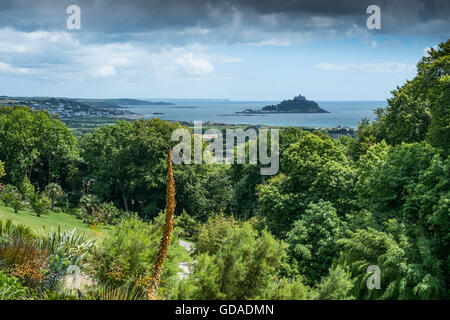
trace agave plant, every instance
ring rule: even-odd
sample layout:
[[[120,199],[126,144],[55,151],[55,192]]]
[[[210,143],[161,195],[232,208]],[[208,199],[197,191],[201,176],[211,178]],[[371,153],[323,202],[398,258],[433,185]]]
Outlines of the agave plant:
[[[93,240],[89,240],[86,235],[78,232],[75,227],[72,231],[66,229],[62,230],[59,226],[57,230],[52,228],[49,232],[41,231],[40,246],[48,250],[50,254],[55,254],[59,252],[71,261],[72,264],[78,264],[82,262],[86,254],[94,247],[95,243]]]
[[[145,293],[132,287],[125,286],[119,287],[115,287],[108,285],[101,285],[92,287],[85,292],[86,293],[81,293],[81,291],[78,291],[78,295],[80,299],[85,300],[141,300],[145,299]]]

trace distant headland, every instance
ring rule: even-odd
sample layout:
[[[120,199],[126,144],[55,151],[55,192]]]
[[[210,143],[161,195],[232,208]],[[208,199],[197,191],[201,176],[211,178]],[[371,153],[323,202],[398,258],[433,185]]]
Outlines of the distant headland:
[[[329,113],[329,112],[319,107],[319,105],[315,102],[307,99],[300,94],[292,99],[283,101],[276,105],[268,105],[259,110],[247,109],[241,112],[235,112],[238,114],[256,114],[279,113]]]

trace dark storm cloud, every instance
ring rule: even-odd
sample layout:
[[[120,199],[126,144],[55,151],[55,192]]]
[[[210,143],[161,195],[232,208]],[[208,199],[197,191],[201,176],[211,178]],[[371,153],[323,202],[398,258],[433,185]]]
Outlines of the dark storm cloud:
[[[0,4],[0,27],[9,27],[26,31],[40,29],[55,29],[64,28],[67,16],[65,11],[68,5],[79,4],[82,10],[82,30],[113,36],[130,33],[148,33],[151,40],[153,33],[158,32],[159,39],[180,41],[180,37],[196,37],[210,41],[227,41],[236,42],[249,40],[253,37],[259,38],[264,33],[302,32],[311,34],[332,32],[332,34],[353,32],[357,30],[365,31],[366,9],[371,4],[380,5],[382,12],[382,29],[376,32],[387,34],[437,34],[448,35],[450,28],[450,0],[322,0],[155,0],[42,0],[38,1],[22,0],[2,0]],[[186,29],[189,33],[178,33]]]

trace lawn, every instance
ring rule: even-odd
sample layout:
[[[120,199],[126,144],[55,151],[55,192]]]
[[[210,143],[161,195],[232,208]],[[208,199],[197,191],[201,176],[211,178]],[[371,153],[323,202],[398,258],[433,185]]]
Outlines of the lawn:
[[[22,224],[29,227],[36,232],[40,232],[43,228],[47,231],[51,230],[52,228],[57,229],[59,225],[63,229],[65,228],[69,230],[76,228],[80,233],[84,233],[86,236],[93,237],[98,237],[101,233],[90,228],[88,224],[83,223],[82,221],[71,215],[64,213],[57,213],[51,212],[40,217],[37,217],[35,213],[28,209],[23,210],[16,214],[13,209],[6,207],[0,200],[0,220],[12,220],[16,224]]]

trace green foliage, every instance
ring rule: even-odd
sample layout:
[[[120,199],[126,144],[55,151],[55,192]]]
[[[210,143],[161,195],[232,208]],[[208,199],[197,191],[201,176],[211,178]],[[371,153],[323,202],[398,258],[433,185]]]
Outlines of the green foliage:
[[[64,176],[66,166],[77,159],[78,153],[76,141],[70,130],[60,120],[44,111],[34,111],[27,107],[21,106],[14,107],[0,107],[0,158],[4,163],[7,174],[5,183],[19,184],[25,176],[29,176],[31,181],[42,188],[51,180],[57,179]]]
[[[342,228],[338,217],[335,210],[330,202],[321,201],[316,204],[310,204],[300,219],[294,222],[292,230],[287,233],[286,241],[290,246],[289,251],[291,256],[294,258],[298,265],[300,273],[305,276],[309,283],[312,284],[319,281],[321,277],[325,276],[335,256],[337,256],[336,241],[342,234]]]
[[[51,231],[47,232],[42,231],[39,240],[39,244],[41,248],[47,250],[49,257],[49,265],[45,281],[43,285],[45,289],[54,290],[56,289],[61,279],[66,273],[69,266],[74,265],[78,267],[82,267],[86,256],[94,247],[95,242],[87,239],[85,235],[78,233],[75,228],[71,231],[58,229],[56,230],[52,229]]]
[[[208,237],[200,237],[202,230],[200,232],[197,245],[198,253],[190,275],[187,281],[191,283],[193,289],[192,298],[197,299],[250,299],[263,296],[269,286],[276,282],[281,272],[285,270],[287,257],[286,252],[286,244],[274,238],[271,234],[264,230],[260,233],[253,228],[251,223],[247,222],[237,224],[230,219],[226,219],[222,216],[217,216],[218,225],[215,230],[224,236],[220,241],[210,232]],[[213,217],[208,221],[208,225],[215,225]],[[272,290],[271,294],[275,295],[277,290]]]
[[[450,77],[450,39],[444,43],[440,43],[437,49],[430,49],[417,65],[418,74],[412,81],[408,81],[401,87],[393,91],[393,97],[388,100],[389,107],[376,110],[378,119],[375,123],[378,139],[384,139],[390,144],[395,145],[403,142],[409,143],[422,141],[426,139],[435,147],[443,149],[445,154],[448,154],[448,142],[450,138]]]
[[[266,183],[257,187],[258,193],[259,215],[266,219],[269,229],[278,236],[282,236],[291,229],[292,223],[300,218],[306,209],[309,203],[323,200],[331,202],[337,211],[338,215],[343,215],[356,208],[356,202],[354,191],[354,186],[356,177],[355,172],[341,149],[337,147],[332,139],[319,133],[305,134],[300,140],[289,147],[284,154],[281,160],[281,165],[283,172],[273,177]]]
[[[201,225],[197,237],[197,241],[195,249],[197,253],[204,253],[208,252],[213,253],[218,251],[226,237],[234,229],[238,227],[239,223],[231,216],[225,216],[222,214],[221,214],[208,218],[207,222]]]
[[[313,293],[309,287],[305,285],[301,278],[290,279],[286,278],[281,278],[280,280],[272,283],[269,283],[267,288],[261,297],[258,297],[258,299],[273,300],[307,300],[311,298]]]
[[[16,214],[17,214],[26,207],[26,203],[20,199],[15,198],[11,203],[11,206]]]
[[[356,282],[352,293],[357,297],[368,299],[437,299],[446,297],[445,283],[441,263],[433,254],[432,242],[420,235],[415,237],[407,235],[405,225],[399,223],[394,219],[386,222],[386,233],[372,228],[361,229],[351,233],[349,237],[338,241],[343,251],[338,263],[349,266],[352,277]],[[365,272],[370,265],[378,265],[381,271],[381,290],[368,290],[366,284],[369,274]]]
[[[51,183],[45,187],[45,194],[50,198],[51,202],[51,211],[54,211],[55,201],[63,196],[64,196],[64,192],[60,185],[59,185],[56,183]]]
[[[19,224],[13,224],[12,220],[1,221],[0,219],[0,238],[5,241],[9,236],[14,235],[19,235],[22,237],[26,238],[30,238],[34,237],[33,231],[29,228],[23,225]]]
[[[22,285],[18,279],[14,277],[8,275],[1,271],[0,272],[0,300],[20,300],[25,299],[30,294],[30,290]]]
[[[90,260],[96,277],[102,284],[107,284],[116,288],[124,286],[137,289],[145,292],[157,252],[162,233],[162,228],[164,217],[163,213],[150,224],[135,218],[124,219],[118,226],[113,226],[99,245],[94,251]],[[182,258],[186,258],[184,253],[178,242],[177,229],[171,242],[164,264],[159,291],[162,297],[169,284],[173,284],[173,278],[177,279],[178,265]]]
[[[7,206],[11,206],[15,199],[16,200],[20,200],[23,198],[22,197],[18,190],[15,186],[10,185],[6,185],[6,187],[4,187],[0,194],[0,198],[4,203]]]
[[[198,221],[203,222],[212,214],[216,212],[222,212],[229,213],[233,204],[234,198],[234,192],[230,175],[230,170],[229,166],[223,165],[193,165],[195,166],[174,165],[174,176],[176,183],[177,207],[185,209],[193,217]]]
[[[179,227],[180,229],[180,235],[178,236],[185,238],[192,238],[197,235],[198,230],[199,226],[199,223],[194,219],[183,209],[182,214],[175,217],[175,226]]]
[[[145,215],[156,216],[158,212],[164,208],[164,198],[167,179],[167,165],[165,160],[167,152],[172,144],[170,139],[173,131],[181,126],[157,119],[137,120],[132,123],[125,121],[119,121],[116,125],[100,127],[91,135],[86,135],[81,141],[82,155],[88,167],[87,176],[93,179],[92,188],[93,192],[107,201],[112,201],[117,204],[121,203],[123,209],[141,212]]]
[[[30,206],[33,212],[35,212],[38,217],[40,217],[45,214],[47,214],[50,208],[50,201],[45,195],[36,193],[32,198],[30,201]]]
[[[0,181],[6,174],[4,166],[4,163],[0,160]]]
[[[32,198],[35,192],[35,188],[34,187],[27,176],[25,176],[21,182],[18,189],[24,199],[29,200]]]
[[[351,294],[352,290],[354,286],[354,281],[351,276],[351,273],[347,270],[348,268],[338,265],[333,268],[329,268],[329,274],[323,278],[319,285],[317,290],[317,294],[315,298],[321,300],[350,300],[355,298]]]
[[[403,144],[390,148],[387,152],[380,152],[378,148],[374,148],[375,154],[372,152],[363,159],[363,163],[360,167],[360,172],[358,184],[358,189],[361,205],[373,213],[374,218],[380,223],[394,217],[404,220],[405,217],[399,217],[398,214],[418,180],[421,172],[430,166],[431,161],[436,151],[431,146],[424,142],[421,143]]]

